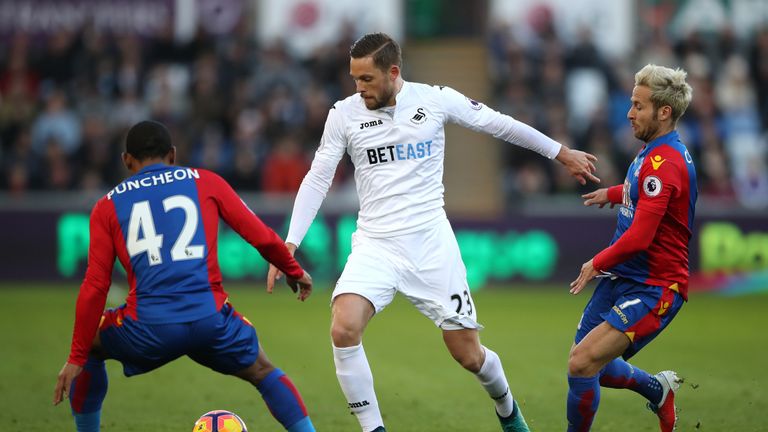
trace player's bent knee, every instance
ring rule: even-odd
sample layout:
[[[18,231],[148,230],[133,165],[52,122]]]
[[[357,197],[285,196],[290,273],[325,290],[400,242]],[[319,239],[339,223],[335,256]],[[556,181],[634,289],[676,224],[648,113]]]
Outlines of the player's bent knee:
[[[572,377],[586,377],[587,375],[586,373],[588,369],[584,364],[578,362],[573,359],[569,359],[568,366],[568,375]]]
[[[481,351],[475,352],[464,351],[462,352],[451,352],[454,359],[465,369],[473,373],[479,372],[482,367],[484,360],[483,356]]]
[[[457,359],[463,368],[473,373],[478,373],[482,367],[483,363],[479,356],[473,356],[470,358],[466,358],[460,359],[462,360]]]
[[[596,375],[599,370],[595,363],[584,350],[575,349],[571,351],[568,362],[568,374],[573,377],[590,377]]]
[[[265,379],[275,368],[269,361],[257,361],[250,366],[235,373],[234,375],[255,385],[257,385]]]
[[[331,336],[333,343],[333,345],[340,348],[354,346],[360,344],[362,339],[362,333],[360,330],[334,322],[331,329]]]

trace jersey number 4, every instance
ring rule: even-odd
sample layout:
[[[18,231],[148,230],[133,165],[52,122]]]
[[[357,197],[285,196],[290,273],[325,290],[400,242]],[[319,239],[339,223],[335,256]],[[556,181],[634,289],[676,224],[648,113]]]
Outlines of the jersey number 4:
[[[163,234],[157,234],[149,202],[147,200],[134,203],[132,207],[129,223],[126,245],[130,258],[142,253],[147,253],[148,264],[151,266],[163,263],[160,251],[163,244]],[[204,254],[204,245],[190,245],[194,235],[197,230],[199,218],[197,208],[193,200],[183,195],[174,195],[163,200],[163,208],[166,213],[174,209],[180,209],[184,211],[185,219],[183,227],[171,250],[171,261],[177,261],[202,258]],[[139,238],[140,230],[144,237]]]

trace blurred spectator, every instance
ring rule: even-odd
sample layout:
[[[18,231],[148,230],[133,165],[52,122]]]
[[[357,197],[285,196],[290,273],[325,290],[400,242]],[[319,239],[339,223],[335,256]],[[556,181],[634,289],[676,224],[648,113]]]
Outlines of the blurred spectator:
[[[220,125],[213,123],[207,123],[199,135],[192,144],[192,152],[190,156],[190,164],[199,167],[213,171],[227,178],[233,169],[233,149],[231,144],[224,134]]]
[[[0,75],[0,143],[4,143],[0,148],[0,150],[6,150],[14,140],[15,136],[23,126],[31,123],[36,115],[35,101],[37,100],[39,82],[35,73],[27,68],[27,59],[25,51],[20,51],[15,44],[11,52],[8,69]]]
[[[7,152],[4,152],[2,168],[5,174],[3,183],[10,191],[16,195],[20,195],[29,189],[38,188],[40,171],[39,166],[40,164],[39,159],[32,150],[31,139],[31,133],[27,130],[21,130],[15,137],[14,141]]]
[[[228,95],[221,91],[221,85],[218,74],[219,62],[216,56],[211,52],[207,52],[200,55],[195,61],[192,73],[192,101],[191,120],[193,125],[198,131],[203,128],[206,124],[222,121],[224,116],[225,108],[228,104]]]
[[[71,155],[81,146],[81,125],[80,120],[76,114],[69,106],[65,93],[59,89],[54,89],[46,96],[45,109],[35,120],[32,127],[32,149],[39,154],[43,154],[48,150],[49,144],[53,142],[65,155]]]
[[[768,176],[764,157],[757,156],[747,160],[745,166],[735,176],[735,183],[737,195],[741,204],[748,208],[757,209],[762,209],[768,207]]]
[[[256,190],[260,188],[260,173],[261,167],[268,151],[268,145],[263,138],[264,117],[260,111],[253,108],[245,108],[238,116],[235,123],[234,142],[234,170],[230,182],[233,188]]]
[[[120,180],[120,167],[118,163],[121,146],[110,134],[102,113],[92,113],[84,116],[83,123],[83,144],[80,148],[73,164],[79,176],[79,187],[94,189],[99,188],[103,190],[112,186]]]
[[[152,118],[166,120],[170,119],[181,120],[188,114],[190,102],[187,92],[190,79],[187,68],[176,64],[160,63],[153,67],[149,72],[145,89],[145,100],[151,113]]]
[[[265,162],[262,172],[262,187],[265,192],[274,193],[293,193],[297,192],[302,181],[309,169],[310,163],[301,148],[300,142],[296,136],[292,134],[286,134],[278,139],[273,150]]]
[[[73,32],[69,30],[61,30],[49,36],[47,41],[44,52],[36,66],[43,80],[50,81],[50,85],[65,87],[72,82],[73,77],[76,75],[73,69],[73,62],[76,57],[75,53],[77,49],[75,36]]]
[[[36,100],[40,78],[36,71],[32,70],[29,64],[29,45],[28,37],[21,35],[16,35],[10,44],[9,56],[6,67],[0,74],[0,94],[7,96],[14,93],[21,95],[31,100]]]
[[[763,129],[768,128],[768,25],[759,30],[754,37],[751,45],[749,61],[750,61],[750,71],[751,79],[756,85],[756,92],[758,108],[761,115],[761,121]]]
[[[700,192],[705,195],[722,203],[734,202],[735,198],[735,193],[728,170],[726,157],[722,153],[715,150],[710,150],[703,153],[701,160],[702,171],[707,173],[707,180]]]
[[[47,189],[56,190],[65,190],[70,188],[73,184],[73,175],[72,168],[64,148],[58,140],[54,137],[50,137],[45,146],[45,153],[44,157],[43,168],[41,172],[43,181],[43,187]]]

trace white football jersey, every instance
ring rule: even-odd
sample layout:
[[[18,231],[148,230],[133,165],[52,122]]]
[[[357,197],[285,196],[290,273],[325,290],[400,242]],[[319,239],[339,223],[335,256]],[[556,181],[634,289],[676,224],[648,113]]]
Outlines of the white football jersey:
[[[360,205],[357,221],[357,228],[373,238],[404,234],[424,229],[445,218],[443,175],[445,144],[444,124],[450,122],[482,132],[535,151],[551,159],[557,155],[561,146],[536,130],[465,96],[449,87],[405,82],[396,97],[396,106],[373,110],[367,109],[361,96],[357,93],[337,103],[330,109],[321,141],[310,170],[303,180],[294,205],[287,241],[299,245],[316,214],[331,184],[337,166],[345,151],[349,154],[355,168],[355,179]]]

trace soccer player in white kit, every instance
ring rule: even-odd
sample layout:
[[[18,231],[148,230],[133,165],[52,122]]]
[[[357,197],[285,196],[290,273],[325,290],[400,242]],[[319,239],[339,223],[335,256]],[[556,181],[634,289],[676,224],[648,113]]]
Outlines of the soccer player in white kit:
[[[381,32],[362,36],[351,48],[350,73],[356,84],[357,93],[337,103],[330,109],[322,138],[311,167],[297,194],[286,242],[289,249],[295,252],[309,228],[332,182],[337,165],[346,151],[355,165],[355,182],[360,201],[356,232],[352,235],[352,251],[332,295],[332,321],[331,332],[337,377],[350,409],[356,416],[364,432],[385,430],[374,389],[373,378],[362,344],[363,331],[371,318],[390,304],[397,292],[401,293],[423,314],[442,330],[444,342],[455,360],[475,375],[493,400],[503,431],[529,431],[524,419],[511,393],[498,354],[480,344],[476,309],[466,279],[466,271],[455,237],[444,210],[442,178],[445,146],[444,124],[450,122],[492,135],[559,161],[583,184],[588,180],[600,182],[593,174],[595,156],[563,146],[530,127],[464,96],[451,88],[403,81],[401,74],[401,49],[394,40]],[[268,287],[282,274],[270,265]]]

